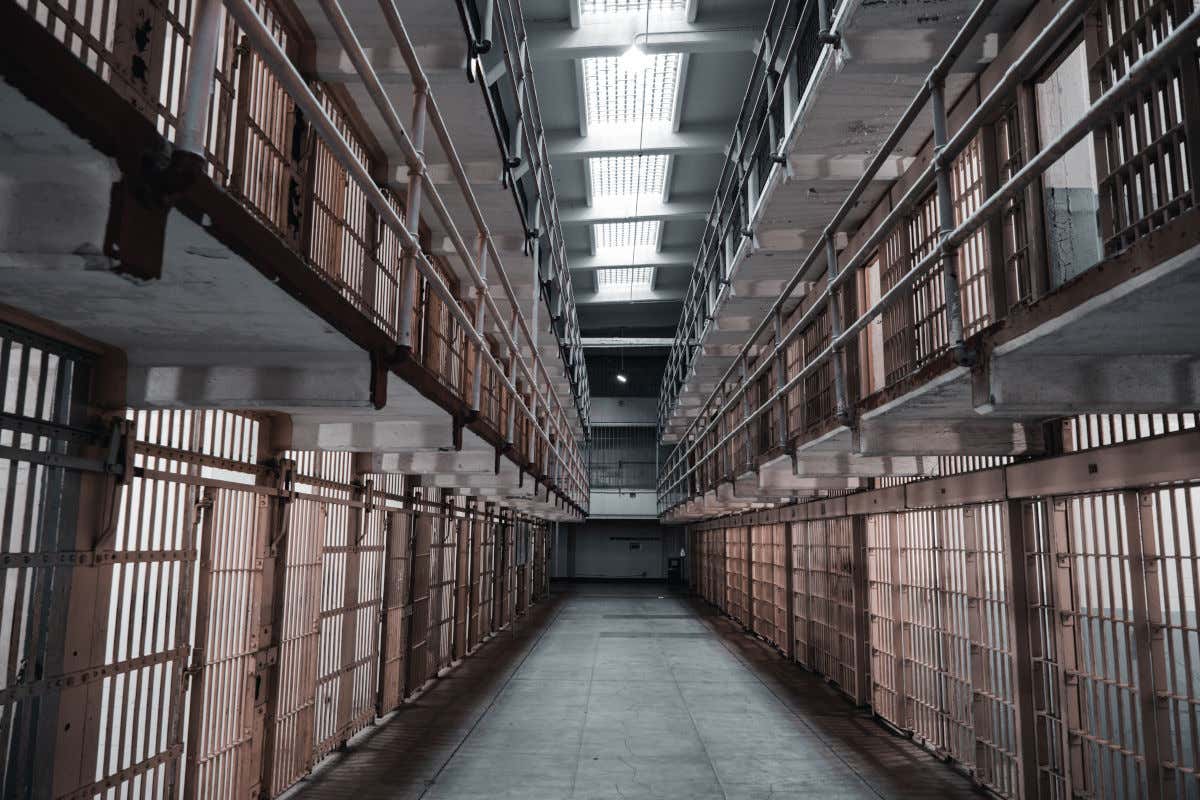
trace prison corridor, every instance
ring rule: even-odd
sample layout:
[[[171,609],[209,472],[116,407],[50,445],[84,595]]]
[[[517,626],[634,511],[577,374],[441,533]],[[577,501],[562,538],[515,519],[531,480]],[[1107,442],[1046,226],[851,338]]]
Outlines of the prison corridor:
[[[513,632],[501,632],[471,658],[317,770],[288,796],[299,800],[405,798],[522,798],[533,800],[568,798],[651,798],[764,800],[768,798],[949,798],[975,795],[969,780],[950,769],[936,768],[934,756],[846,702],[832,685],[792,663],[699,600],[667,591],[661,584],[557,584],[549,601],[534,607]]]

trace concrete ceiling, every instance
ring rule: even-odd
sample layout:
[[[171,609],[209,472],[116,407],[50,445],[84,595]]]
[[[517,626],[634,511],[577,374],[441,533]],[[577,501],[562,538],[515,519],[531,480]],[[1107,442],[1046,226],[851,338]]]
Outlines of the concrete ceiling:
[[[678,324],[681,305],[736,117],[754,62],[754,48],[768,13],[768,0],[666,0],[648,16],[646,5],[635,0],[527,0],[523,4],[562,222],[582,335],[672,335]],[[637,123],[620,131],[587,122],[584,59],[620,57],[636,41],[647,56],[678,54],[678,72],[669,120],[648,124],[644,112]],[[661,192],[626,203],[625,198],[598,195],[591,185],[589,159],[640,155],[666,155],[666,178]],[[657,222],[660,226],[654,245],[638,247],[631,255],[597,250],[595,226],[630,221]],[[653,266],[651,284],[631,291],[599,291],[597,270],[632,266]],[[588,11],[607,5],[621,6],[625,11],[597,15]]]

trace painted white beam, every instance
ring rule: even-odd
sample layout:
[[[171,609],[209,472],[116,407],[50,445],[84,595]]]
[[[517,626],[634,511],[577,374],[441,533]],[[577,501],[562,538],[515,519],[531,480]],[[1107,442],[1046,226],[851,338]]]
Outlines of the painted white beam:
[[[643,348],[666,348],[672,346],[674,339],[665,337],[581,337],[581,348],[586,349],[599,349],[624,348],[628,349]]]
[[[704,221],[711,207],[711,198],[698,196],[664,203],[659,197],[642,197],[634,209],[626,197],[608,197],[594,198],[592,206],[559,207],[559,217],[562,225],[584,225],[656,220],[667,221],[692,220]]]
[[[710,53],[752,51],[761,32],[760,27],[738,26],[735,20],[705,22],[699,25],[673,24],[668,31],[643,33],[644,21],[640,15],[632,14],[610,23],[590,23],[574,29],[567,23],[531,22],[527,24],[530,46],[540,68],[549,68],[553,62],[592,57],[618,57],[629,48],[636,36],[639,47],[649,53]]]
[[[794,153],[788,156],[789,173],[787,177],[789,181],[805,180],[834,180],[857,181],[862,175],[873,156],[865,154],[859,155],[845,155],[801,154]],[[914,163],[914,158],[902,156],[890,156],[873,178],[877,181],[895,181]]]
[[[635,290],[632,294],[627,291],[614,290],[610,293],[599,293],[593,292],[576,294],[576,306],[608,304],[619,304],[623,305],[647,303],[678,302],[682,301],[684,293],[683,288],[675,289]]]
[[[674,132],[669,125],[647,125],[645,131],[634,129],[626,131],[606,131],[603,136],[580,135],[575,128],[547,130],[548,152],[554,162],[632,153],[677,155],[682,154],[724,154],[734,122],[731,118],[728,123],[689,127]]]
[[[684,268],[689,269],[693,267],[696,255],[695,250],[678,248],[637,254],[636,266],[652,266],[657,269]],[[635,265],[631,259],[614,257],[606,254],[568,253],[569,268],[573,273],[592,271],[602,269],[627,267]]]

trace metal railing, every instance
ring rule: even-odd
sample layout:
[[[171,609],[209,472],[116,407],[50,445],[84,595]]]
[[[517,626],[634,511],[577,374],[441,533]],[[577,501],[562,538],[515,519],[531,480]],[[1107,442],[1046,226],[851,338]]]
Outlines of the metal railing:
[[[482,11],[475,0],[457,0],[471,55],[467,76],[479,85],[493,122],[497,142],[502,152],[505,179],[524,222],[527,240],[535,262],[534,295],[542,297],[552,317],[574,391],[576,406],[586,437],[589,428],[590,392],[580,336],[580,330],[551,170],[521,4],[518,0],[501,0],[485,3]],[[489,91],[493,87],[486,64],[486,56],[496,52],[497,43],[505,73],[510,79],[516,126]],[[535,194],[532,203],[519,190],[523,175],[531,175]],[[541,280],[542,256],[549,257],[550,280]]]
[[[1141,43],[1142,52],[1112,66],[1102,92],[1082,115],[1041,148],[956,222],[950,175],[955,159],[966,151],[985,124],[999,116],[1011,102],[1015,88],[1032,76],[1055,45],[1079,26],[1082,13],[1096,4],[1088,0],[1068,0],[1020,53],[952,135],[947,131],[944,81],[995,5],[994,0],[979,2],[825,230],[822,242],[814,246],[684,433],[666,465],[659,482],[660,512],[665,512],[692,496],[690,478],[739,437],[744,440],[744,462],[734,465],[726,452],[725,467],[750,468],[755,451],[751,426],[774,409],[778,420],[773,447],[786,445],[787,395],[828,364],[834,365],[838,420],[844,422],[849,413],[843,369],[845,352],[867,325],[903,300],[908,301],[914,284],[940,267],[945,303],[941,311],[947,334],[943,344],[960,364],[969,364],[974,356],[965,347],[959,293],[957,260],[959,247],[1029,188],[1053,164],[1087,136],[1122,115],[1140,114],[1138,92],[1150,83],[1172,77],[1173,63],[1185,48],[1195,48],[1200,12],[1160,11],[1154,37]],[[909,188],[854,252],[840,264],[832,242],[857,201],[927,104],[931,110],[934,148],[930,163],[909,181]],[[902,222],[931,196],[937,211],[937,241],[917,256],[873,304],[843,328],[834,312],[855,278]],[[818,351],[794,371],[783,369],[788,350],[828,311],[832,321]],[[814,279],[823,268],[827,282],[788,328],[783,327],[784,304],[801,281]],[[1184,208],[1194,206],[1195,181],[1189,176],[1175,182],[1172,190],[1182,198],[1158,198],[1162,207]],[[1144,209],[1140,228],[1147,232],[1170,217],[1157,209]],[[750,403],[750,391],[775,370],[775,384]],[[1194,62],[1186,81],[1196,82]],[[1190,168],[1194,162],[1190,153],[1183,153]],[[772,342],[758,341],[769,330]],[[1124,164],[1107,172],[1118,176]],[[1127,22],[1130,31],[1138,26],[1137,20]],[[1190,113],[1180,102],[1179,115]],[[1126,161],[1143,158],[1135,152]]]
[[[731,272],[750,246],[753,235],[754,198],[784,164],[783,148],[787,131],[786,106],[800,98],[813,75],[817,73],[821,60],[837,42],[836,34],[831,33],[826,3],[815,0],[774,0],[757,49],[755,67],[741,105],[683,303],[683,311],[664,374],[659,407],[659,425],[664,428],[696,359],[706,329],[723,297]]]
[[[536,464],[539,447],[553,455],[549,476],[566,484],[571,501],[582,509],[586,507],[586,470],[537,347],[537,338],[520,309],[519,300],[503,268],[501,258],[400,15],[392,0],[380,1],[381,17],[394,39],[408,70],[415,97],[410,135],[337,0],[320,0],[321,8],[410,171],[403,216],[382,192],[266,23],[248,0],[229,0],[223,4],[246,37],[249,46],[304,115],[347,176],[363,193],[365,200],[399,242],[403,255],[396,342],[401,351],[414,348],[414,309],[420,280],[438,298],[474,347],[474,366],[468,402],[478,410],[485,363],[507,388],[507,442],[515,442],[516,412],[521,413],[533,435],[527,439],[525,457]],[[221,19],[218,0],[202,0],[197,15],[199,29],[192,35],[197,47],[188,65],[178,149],[206,158],[203,133],[208,127]],[[473,314],[459,301],[419,242],[418,226],[427,209],[443,228],[473,287],[475,308]],[[476,230],[474,246],[470,247],[428,172],[423,153],[429,127],[448,159],[450,170]],[[488,315],[494,322],[509,358],[503,365],[484,340]],[[490,280],[498,279],[513,313],[504,315],[488,287]],[[530,349],[530,363],[521,356],[522,343]],[[518,371],[529,399],[518,382]]]

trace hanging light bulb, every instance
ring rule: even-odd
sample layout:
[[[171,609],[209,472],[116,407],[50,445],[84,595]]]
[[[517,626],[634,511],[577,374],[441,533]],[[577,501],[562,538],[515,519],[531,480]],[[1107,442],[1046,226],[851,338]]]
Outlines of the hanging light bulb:
[[[622,372],[618,372],[615,377],[618,382],[622,384],[627,384],[628,380],[627,376]]]
[[[638,72],[643,71],[651,66],[653,61],[653,57],[646,53],[635,41],[620,57],[619,62],[623,70],[627,72]]]

